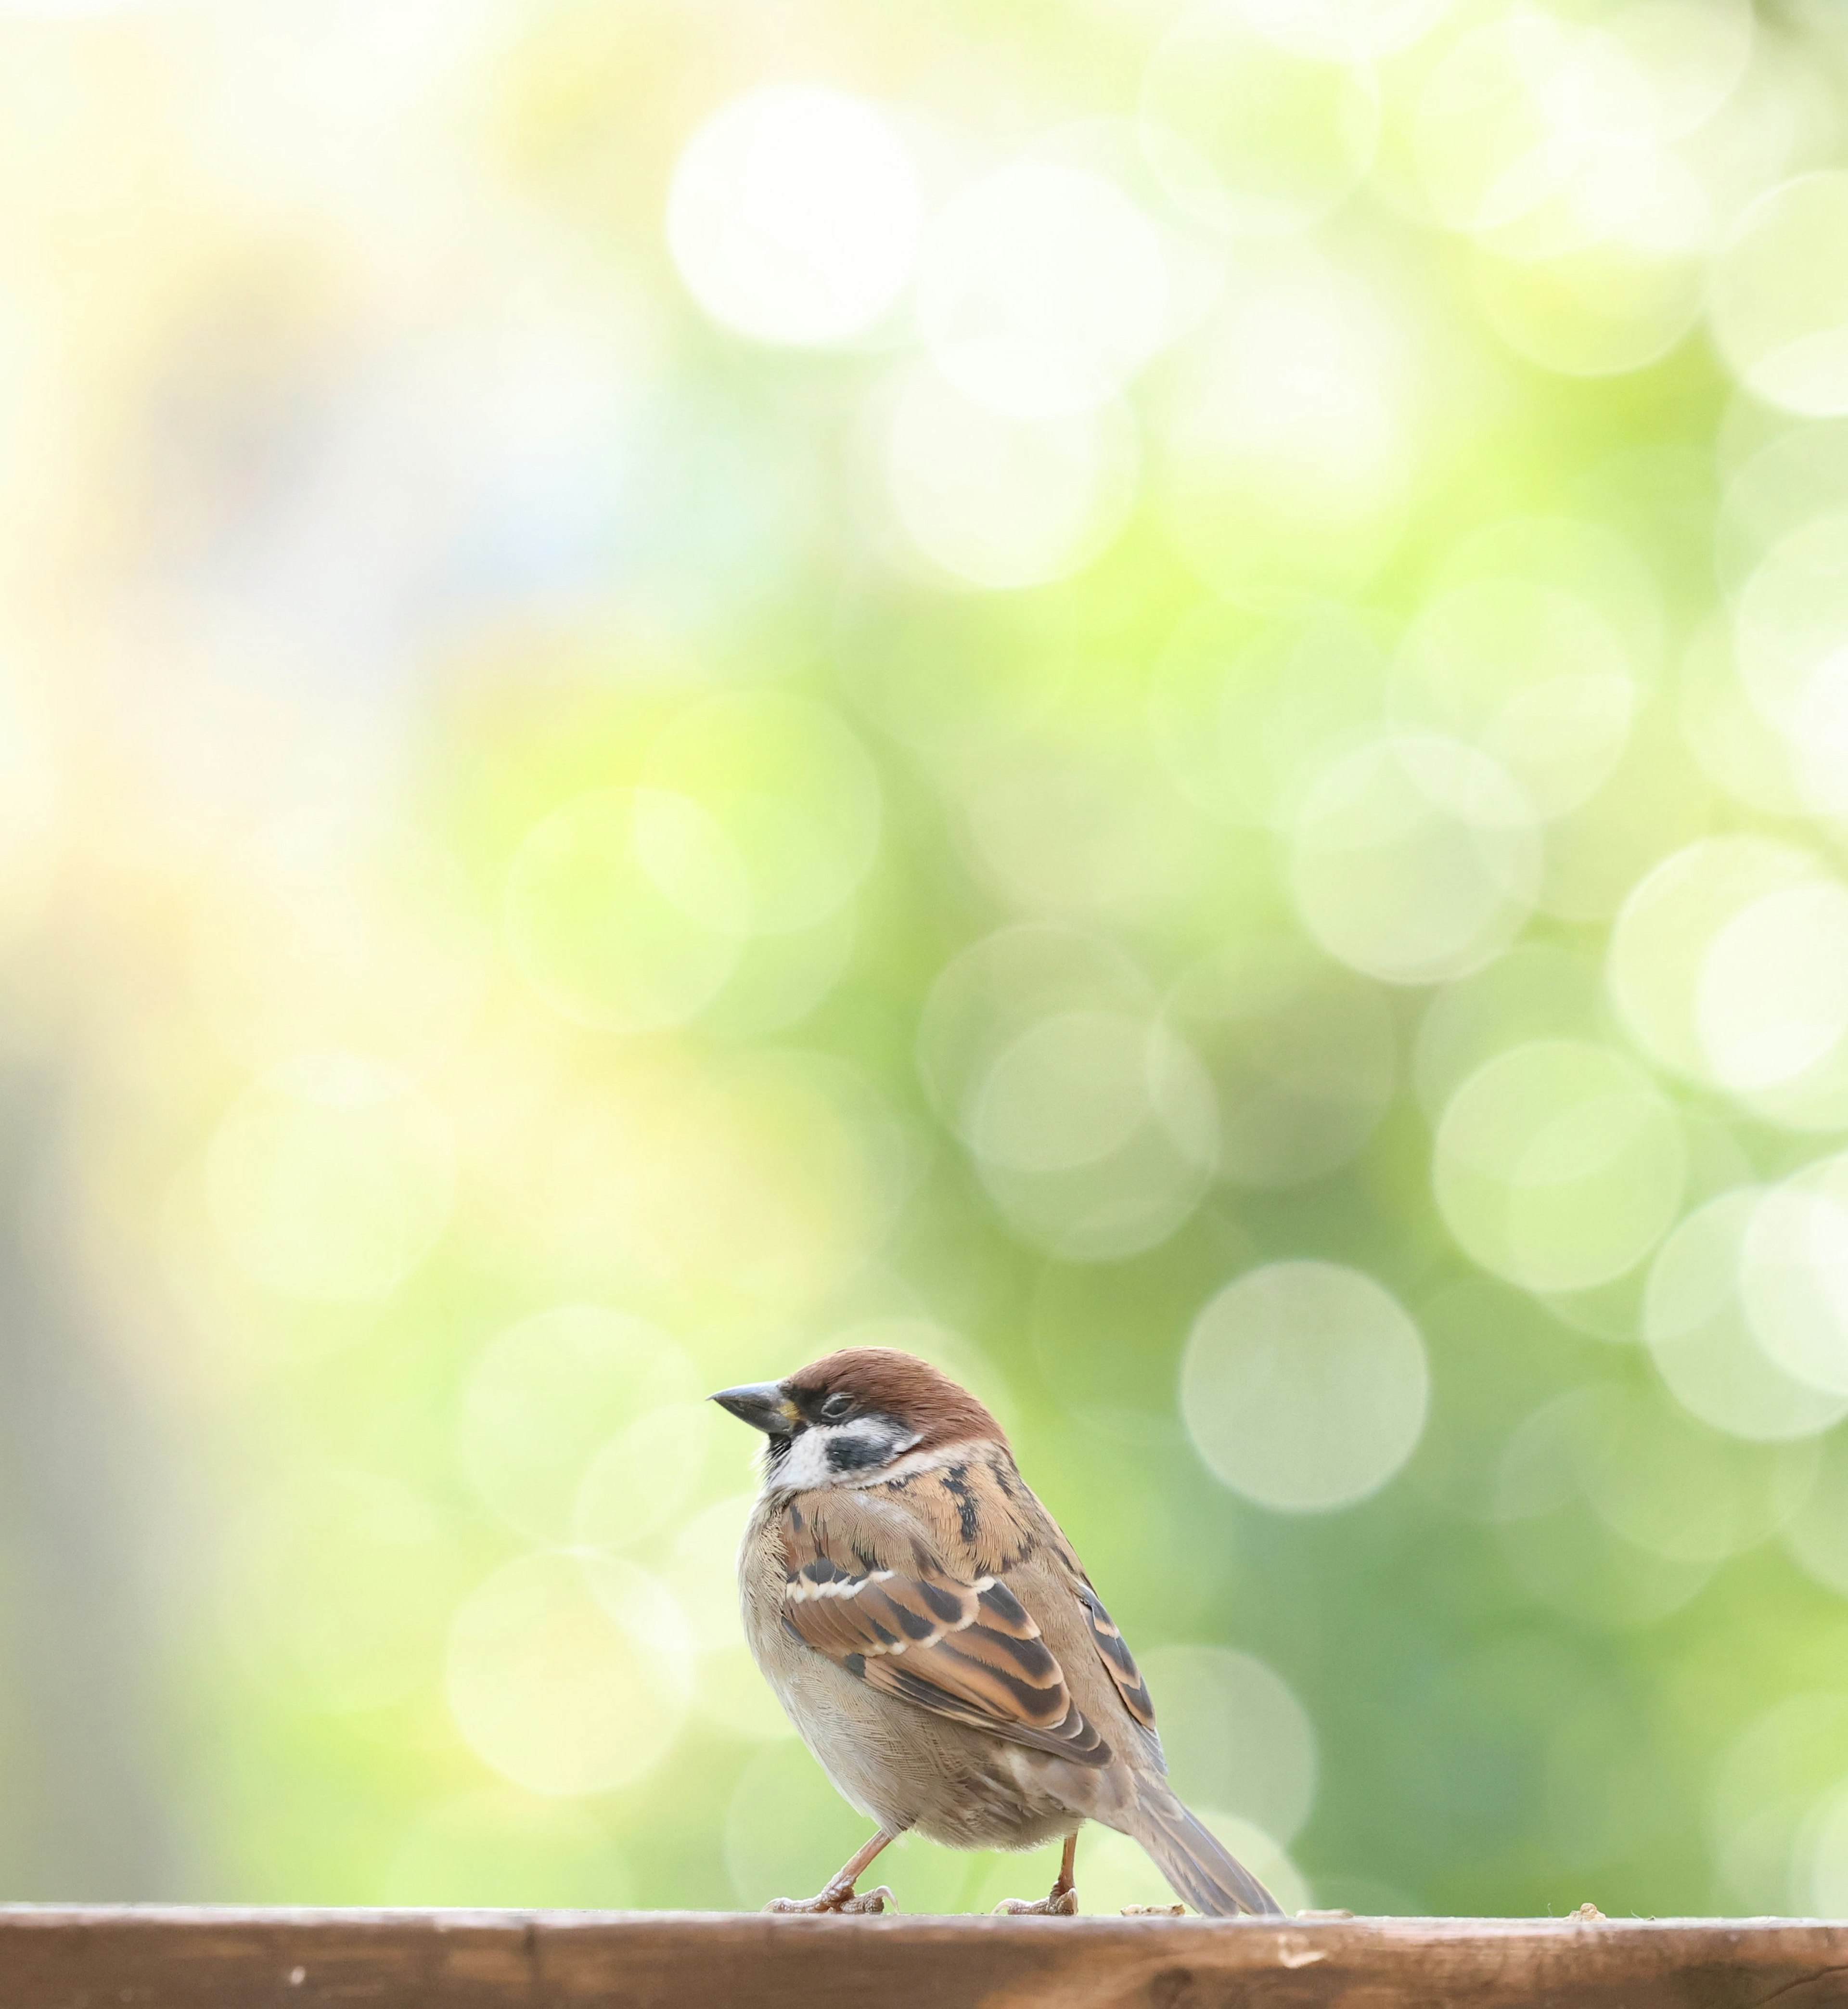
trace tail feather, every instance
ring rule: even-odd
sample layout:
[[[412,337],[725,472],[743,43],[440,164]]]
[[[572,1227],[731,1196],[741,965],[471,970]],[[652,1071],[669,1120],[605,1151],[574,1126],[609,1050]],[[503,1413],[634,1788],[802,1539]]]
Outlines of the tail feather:
[[[1177,1893],[1202,1915],[1230,1917],[1241,1911],[1259,1915],[1281,1916],[1281,1908],[1265,1887],[1244,1868],[1162,1781],[1144,1780],[1137,1805],[1121,1825],[1156,1862]]]

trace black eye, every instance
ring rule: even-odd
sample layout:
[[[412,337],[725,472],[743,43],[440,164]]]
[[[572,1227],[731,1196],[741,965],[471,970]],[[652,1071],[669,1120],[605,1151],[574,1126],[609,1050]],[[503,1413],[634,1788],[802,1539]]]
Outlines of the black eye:
[[[852,1407],[851,1398],[845,1393],[837,1392],[828,1396],[819,1406],[817,1413],[823,1420],[834,1421],[847,1416]]]

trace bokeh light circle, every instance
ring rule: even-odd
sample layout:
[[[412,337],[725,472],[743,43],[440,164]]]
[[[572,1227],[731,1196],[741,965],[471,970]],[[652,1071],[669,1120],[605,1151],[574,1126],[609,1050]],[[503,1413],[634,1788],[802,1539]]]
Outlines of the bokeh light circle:
[[[1121,528],[1134,499],[1139,473],[1139,450],[1134,420],[1120,401],[1033,418],[1006,416],[976,403],[933,371],[911,377],[892,405],[886,437],[886,470],[897,519],[921,554],[948,572],[977,586],[1009,590],[1044,584],[1078,572],[1106,547]]]
[[[1477,296],[1490,324],[1516,353],[1546,369],[1574,377],[1607,377],[1646,367],[1665,356],[1695,326],[1706,298],[1709,211],[1698,183],[1669,156],[1650,155],[1651,185],[1611,230],[1593,243],[1538,260],[1501,257],[1485,250],[1478,254],[1474,271]]]
[[[775,1897],[798,1895],[820,1887],[836,1867],[865,1840],[865,1819],[841,1798],[827,1775],[806,1751],[792,1744],[777,1743],[757,1752],[743,1767],[730,1795],[724,1819],[723,1854],[732,1890],[739,1904],[756,1910]]]
[[[1687,1173],[1687,1148],[1674,1111],[1639,1068],[1601,1047],[1562,1040],[1521,1045],[1489,1061],[1458,1088],[1444,1111],[1432,1147],[1436,1193],[1447,1226],[1467,1253],[1486,1268],[1529,1289],[1549,1292],[1584,1290],[1623,1274],[1642,1260],[1676,1218]]]
[[[1710,1559],[1664,1554],[1659,1548],[1634,1539],[1607,1510],[1614,1504],[1630,1525],[1634,1495],[1604,1492],[1602,1508],[1590,1495],[1602,1490],[1612,1455],[1623,1454],[1627,1393],[1606,1385],[1589,1384],[1552,1398],[1524,1419],[1509,1437],[1496,1475],[1492,1511],[1502,1547],[1517,1578],[1534,1595],[1578,1621],[1616,1629],[1650,1624],[1685,1606],[1703,1587],[1715,1566]],[[1711,1545],[1700,1539],[1706,1530],[1675,1529],[1677,1547]]]
[[[1506,258],[1531,264],[1615,246],[1645,260],[1698,254],[1705,243],[1707,207],[1697,181],[1662,143],[1672,128],[1701,117],[1701,95],[1727,89],[1726,63],[1740,55],[1722,34],[1702,50],[1697,33],[1683,37],[1682,50],[1650,48],[1641,22],[1613,16],[1610,27],[1533,9],[1495,19],[1450,47],[1425,83],[1416,106],[1414,145],[1426,194],[1443,220]],[[1691,24],[1692,8],[1676,15],[1676,29]],[[1669,74],[1679,52],[1683,59],[1680,78]]]
[[[685,1627],[671,1597],[643,1571],[618,1559],[550,1552],[528,1554],[503,1565],[471,1593],[456,1613],[449,1638],[446,1686],[451,1710],[466,1743],[486,1764],[515,1784],[540,1794],[563,1796],[609,1791],[645,1776],[668,1753],[684,1716],[691,1671]]]
[[[1400,370],[1407,331],[1393,324],[1379,300],[1298,246],[1251,254],[1218,312],[1192,335],[1165,377],[1159,498],[1165,527],[1187,564],[1211,590],[1241,605],[1276,612],[1351,593],[1375,575],[1404,530],[1410,457]]]
[[[1693,1420],[1659,1394],[1608,1384],[1585,1389],[1576,1476],[1595,1511],[1621,1536],[1673,1562],[1709,1564],[1751,1548],[1773,1533],[1799,1502],[1811,1472],[1807,1452],[1752,1445]]]
[[[1557,1515],[1577,1501],[1590,1506],[1611,1536],[1672,1564],[1708,1567],[1765,1540],[1800,1504],[1811,1476],[1811,1459],[1806,1448],[1749,1444],[1695,1419],[1659,1389],[1613,1380],[1588,1382],[1541,1405],[1510,1436],[1497,1475],[1495,1513],[1505,1525]],[[1657,1589],[1673,1593],[1673,1575],[1658,1579]]]
[[[1725,1087],[1744,1091],[1779,1087],[1811,1068],[1839,1045],[1848,1028],[1848,889],[1832,880],[1820,879],[1781,888],[1762,895],[1729,919],[1715,934],[1702,961],[1696,999],[1696,1022],[1713,1076]]]
[[[1365,172],[1377,142],[1380,116],[1377,88],[1365,67],[1305,55],[1254,30],[1230,0],[1209,0],[1173,28],[1152,55],[1145,74],[1141,101],[1144,144],[1151,161],[1174,200],[1206,221],[1239,236],[1269,236],[1300,231],[1322,219],[1345,197]]]
[[[1057,1171],[1092,1164],[1121,1148],[1147,1112],[1148,1027],[1126,1016],[1092,1011],[1060,1013],[1029,1028],[1000,1054],[982,1083],[971,1113],[968,1136],[972,1148],[991,1164],[1020,1171]]]
[[[1426,983],[1455,978],[1487,962],[1514,937],[1527,919],[1539,884],[1540,847],[1535,811],[1524,793],[1499,765],[1464,742],[1435,735],[1406,733],[1390,735],[1346,756],[1328,769],[1302,800],[1291,835],[1290,884],[1307,926],[1332,955],[1368,974],[1397,983]]]
[[[1286,827],[1301,795],[1336,742],[1359,739],[1377,724],[1386,655],[1376,625],[1337,603],[1319,603],[1254,630],[1249,615],[1213,601],[1184,618],[1162,651],[1150,704],[1150,728],[1158,749],[1176,783],[1196,806],[1227,823]]]
[[[942,373],[975,402],[1006,416],[1032,420],[1082,410],[1108,401],[1167,340],[1175,317],[1163,244],[1146,216],[1119,186],[1101,174],[1056,161],[1024,161],[981,178],[956,196],[932,221],[919,279],[919,321]]]
[[[1649,1271],[1643,1308],[1643,1331],[1657,1368],[1671,1392],[1691,1414],[1719,1430],[1746,1439],[1771,1441],[1813,1437],[1848,1415],[1848,1394],[1833,1394],[1790,1373],[1769,1352],[1754,1328],[1744,1301],[1746,1249],[1764,1196],[1758,1189],[1736,1188],[1722,1194],[1687,1217],[1662,1244]]]
[[[1608,968],[1612,994],[1630,1031],[1659,1061],[1698,1081],[1725,1090],[1758,1113],[1792,1129],[1832,1129],[1848,1121],[1848,890],[1811,853],[1767,838],[1744,834],[1706,839],[1675,853],[1644,878],[1624,903],[1611,937]]]
[[[1003,929],[970,944],[944,966],[931,987],[920,1019],[917,1054],[919,1072],[939,1114],[958,1132],[966,1129],[973,1102],[996,1059],[1024,1033],[1045,1019],[1075,1011],[1149,1015],[1156,1001],[1152,987],[1120,948],[1108,938],[1062,927],[1028,925]]]
[[[1200,1313],[1190,1334],[1181,1370],[1181,1408],[1191,1437],[1209,1468],[1228,1486],[1259,1504],[1282,1511],[1323,1511],[1351,1504],[1385,1486],[1409,1458],[1424,1428],[1429,1378],[1423,1341],[1414,1323],[1395,1299],[1372,1279],[1346,1267],[1317,1261],[1285,1261],[1252,1270],[1220,1292]]]
[[[457,1423],[457,1448],[462,1469],[483,1502],[502,1520],[533,1540],[557,1543],[571,1538],[578,1492],[593,1460],[608,1443],[631,1443],[630,1433],[674,1419],[703,1392],[688,1354],[664,1333],[639,1318],[607,1306],[576,1304],[551,1309],[521,1320],[490,1341],[475,1361],[463,1385]],[[683,1444],[678,1462],[691,1462]]]
[[[514,960],[536,992],[562,1015],[604,1031],[643,1032],[684,1022],[712,1000],[737,967],[752,924],[750,875],[725,830],[699,803],[670,790],[614,788],[576,796],[536,825],[521,845],[508,871],[504,923]]]
[[[623,1421],[583,1467],[572,1505],[570,1529],[575,1545],[618,1552],[645,1545],[672,1524],[699,1492],[703,1472],[716,1463],[731,1434],[722,1413],[700,1400],[668,1403]]]
[[[1060,1012],[1030,1025],[993,1057],[966,1106],[961,1129],[984,1184],[1015,1231],[1053,1253],[1088,1260],[1117,1260],[1157,1244],[1174,1231],[1202,1199],[1217,1159],[1217,1114],[1212,1082],[1189,1047],[1160,1021],[1093,1008]]]
[[[1822,1440],[1813,1484],[1783,1530],[1784,1542],[1799,1565],[1817,1582],[1848,1598],[1848,1444],[1839,1436]]]
[[[1848,172],[1829,171],[1799,175],[1762,195],[1740,220],[1715,264],[1711,312],[1715,340],[1726,360],[1744,384],[1758,396],[1786,410],[1813,417],[1848,413]]]
[[[1800,814],[1811,806],[1798,774],[1802,756],[1748,693],[1738,664],[1730,621],[1715,612],[1696,629],[1682,658],[1676,695],[1678,721],[1683,736],[1705,774],[1736,802],[1775,815]]]
[[[739,1639],[736,1562],[741,1542],[756,1501],[755,1493],[735,1493],[709,1504],[680,1523],[659,1573],[662,1584],[674,1600],[696,1649],[702,1653],[726,1650]],[[757,1447],[736,1444],[736,1430],[732,1432],[736,1469],[742,1477]]]
[[[1848,812],[1848,508],[1821,512],[1779,537],[1741,583],[1732,629],[1738,674],[1754,708],[1782,742],[1801,806],[1839,817]]]
[[[1407,636],[1393,676],[1393,710],[1404,724],[1453,735],[1477,746],[1517,779],[1539,816],[1554,818],[1579,806],[1609,777],[1625,749],[1638,702],[1637,679],[1620,632],[1588,598],[1539,579],[1503,576],[1464,582],[1428,601]]]
[[[923,193],[915,165],[892,124],[872,105],[838,90],[809,85],[777,85],[749,94],[715,112],[691,136],[675,167],[667,207],[667,239],[678,269],[693,295],[716,320],[761,341],[822,346],[848,340],[867,331],[894,306],[910,277],[923,223]]]
[[[1414,44],[1439,23],[1455,4],[1455,0],[1241,0],[1241,16],[1254,30],[1280,47],[1306,56],[1330,61],[1367,61],[1393,53]]]
[[[1848,1161],[1837,1157],[1810,1167],[1763,1195],[1746,1228],[1740,1253],[1740,1296],[1751,1329],[1771,1358],[1789,1374],[1829,1395],[1848,1398]]]
[[[1720,498],[1714,528],[1715,557],[1720,579],[1729,596],[1736,596],[1765,558],[1793,537],[1848,514],[1848,418],[1781,427],[1735,468]]]
[[[745,877],[747,921],[752,932],[786,935],[815,927],[834,915],[850,898],[873,866],[882,827],[882,802],[876,774],[862,744],[834,711],[814,700],[782,691],[725,693],[699,704],[667,729],[650,749],[643,779],[667,796],[693,802],[724,834]],[[731,914],[721,905],[716,917],[729,925]]]
[[[1620,910],[1610,938],[1607,969],[1613,999],[1630,1031],[1658,1062],[1697,1079],[1708,1079],[1712,1066],[1698,1019],[1703,967],[1712,943],[1731,921],[1765,896],[1804,882],[1814,869],[1808,855],[1765,838],[1740,834],[1702,840],[1666,859],[1638,884]]]
[[[1248,1653],[1216,1646],[1169,1645],[1141,1654],[1138,1660],[1155,1706],[1171,1778],[1188,1804],[1213,1805],[1244,1818],[1286,1846],[1301,1830],[1314,1804],[1318,1768],[1317,1742],[1310,1716],[1287,1683],[1266,1664]]]
[[[1603,1019],[1601,971],[1591,959],[1551,943],[1519,944],[1486,966],[1437,993],[1423,1013],[1413,1051],[1413,1074],[1419,1103],[1434,1130],[1453,1095],[1469,1077],[1514,1045],[1538,1040],[1595,1039]]]

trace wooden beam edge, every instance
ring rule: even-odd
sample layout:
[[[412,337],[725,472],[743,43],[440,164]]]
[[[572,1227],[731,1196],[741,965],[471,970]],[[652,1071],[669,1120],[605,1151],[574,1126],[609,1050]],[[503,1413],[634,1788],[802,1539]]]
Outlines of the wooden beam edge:
[[[381,2009],[520,2009],[595,2003],[604,2009],[940,2009],[965,2004],[974,2009],[1120,2009],[1154,2004],[1313,2005],[1570,2004],[1572,2009],[1746,2009],[1774,2000],[1783,2009],[1848,2003],[1848,1922],[1786,1919],[1387,1919],[1248,1920],[1086,1916],[1070,1919],[919,1915],[818,1919],[743,1914],[0,1905],[0,2009],[247,2009],[376,2004]]]

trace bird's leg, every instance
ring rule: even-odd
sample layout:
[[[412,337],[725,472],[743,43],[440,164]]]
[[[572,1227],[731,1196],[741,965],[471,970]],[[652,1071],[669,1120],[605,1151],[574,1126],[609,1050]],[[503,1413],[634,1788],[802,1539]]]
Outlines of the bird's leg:
[[[1035,1902],[1017,1900],[1004,1901],[995,1908],[997,1913],[1014,1915],[1076,1915],[1078,1909],[1074,1878],[1077,1830],[1066,1837],[1060,1871],[1047,1897]]]
[[[882,1912],[892,1894],[887,1886],[856,1896],[854,1887],[858,1878],[880,1853],[897,1837],[897,1831],[881,1829],[861,1847],[818,1895],[807,1901],[777,1897],[763,1907],[765,1912],[781,1914],[876,1913]]]

